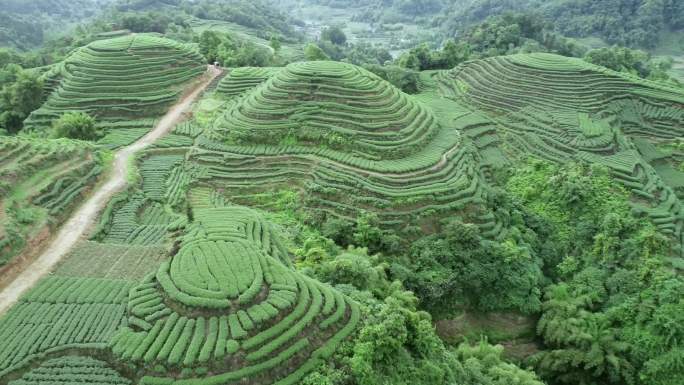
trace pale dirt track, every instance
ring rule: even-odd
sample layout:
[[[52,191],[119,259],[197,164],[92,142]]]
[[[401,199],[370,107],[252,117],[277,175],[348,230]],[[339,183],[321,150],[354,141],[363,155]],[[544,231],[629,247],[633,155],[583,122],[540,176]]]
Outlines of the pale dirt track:
[[[193,88],[191,92],[185,94],[179,102],[170,109],[167,113],[149,133],[134,143],[116,152],[112,169],[107,178],[77,210],[71,217],[60,229],[57,235],[47,247],[44,252],[21,272],[0,294],[0,315],[7,311],[26,292],[53,269],[57,264],[88,231],[96,221],[98,215],[104,208],[113,195],[125,188],[130,165],[129,159],[132,155],[148,146],[169,132],[175,125],[183,120],[184,113],[189,110],[195,100],[221,72],[210,65],[207,78]]]

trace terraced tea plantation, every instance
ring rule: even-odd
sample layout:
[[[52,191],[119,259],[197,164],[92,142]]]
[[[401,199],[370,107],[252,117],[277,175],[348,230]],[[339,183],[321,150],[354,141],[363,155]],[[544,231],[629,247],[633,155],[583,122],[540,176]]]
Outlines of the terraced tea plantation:
[[[76,51],[46,75],[51,92],[45,104],[31,115],[26,122],[27,128],[39,131],[49,128],[53,121],[65,112],[80,111],[93,116],[108,135],[101,142],[111,148],[127,145],[141,137],[154,126],[155,119],[163,114],[172,103],[178,99],[187,82],[194,80],[205,71],[204,60],[194,48],[171,40],[146,34],[134,34],[116,38],[96,41]]]
[[[332,356],[339,346],[357,330],[361,321],[360,306],[336,290],[296,271],[280,231],[254,210],[244,207],[227,205],[221,193],[206,186],[198,187],[198,171],[187,158],[202,130],[191,122],[178,125],[173,132],[136,158],[139,181],[114,197],[103,212],[90,240],[80,242],[49,277],[45,278],[0,320],[1,340],[8,342],[0,346],[0,381],[13,384],[91,382],[119,384],[228,384],[232,383],[295,384]]]
[[[267,80],[276,73],[280,71],[280,68],[241,67],[241,68],[232,69],[228,75],[220,82],[217,88],[218,93],[229,98],[240,95],[248,91]]]
[[[446,97],[486,113],[488,118],[498,124],[485,130],[466,130],[465,134],[473,141],[484,158],[491,156],[501,157],[502,149],[509,153],[510,161],[529,154],[558,163],[573,161],[601,164],[609,168],[613,176],[631,192],[634,198],[634,209],[649,216],[661,232],[672,238],[681,246],[684,241],[681,197],[684,197],[684,172],[679,170],[681,161],[676,154],[664,152],[657,149],[677,142],[684,134],[684,92],[680,89],[665,86],[589,64],[581,60],[548,54],[532,54],[499,57],[467,63],[453,70],[436,74],[441,89]]]
[[[17,255],[29,247],[38,248],[77,205],[80,199],[97,181],[105,166],[103,155],[93,146],[79,142],[67,140],[54,141],[7,137],[0,137],[0,268],[10,262]]]
[[[292,242],[304,230],[282,227],[266,219],[269,206],[259,203],[259,193],[293,190],[307,215],[307,225],[318,230],[328,219],[350,224],[367,214],[375,214],[381,229],[394,229],[406,246],[420,236],[438,231],[442,219],[455,218],[478,227],[484,239],[506,241],[515,237],[511,215],[497,211],[496,172],[530,155],[559,163],[574,161],[607,166],[618,182],[632,193],[634,211],[648,217],[682,252],[684,216],[680,199],[684,197],[684,151],[668,151],[684,134],[684,92],[571,59],[547,54],[528,54],[466,62],[453,70],[420,73],[420,94],[409,95],[360,67],[338,62],[298,62],[282,68],[238,68],[216,81],[196,105],[190,120],[178,124],[173,131],[137,155],[130,185],[111,199],[91,233],[0,320],[0,385],[93,383],[123,385],[295,385],[356,337],[371,309],[353,301],[343,285],[333,288],[302,273],[293,261]],[[50,98],[26,121],[29,128],[40,133],[65,111],[83,111],[95,116],[108,133],[96,146],[75,141],[0,137],[0,264],[5,262],[62,220],[93,185],[106,164],[103,149],[120,147],[141,137],[205,68],[195,48],[150,35],[128,35],[93,43],[77,51],[49,73]]]
[[[485,188],[474,150],[462,142],[461,133],[467,129],[490,125],[490,121],[457,105],[440,100],[435,84],[430,84],[425,93],[416,98],[405,94],[375,75],[355,66],[336,62],[294,63],[272,75],[264,82],[265,70],[242,68],[237,76],[227,75],[218,90],[239,89],[212,126],[206,128],[189,155],[194,173],[200,182],[231,191],[230,198],[239,202],[241,195],[249,196],[256,188],[295,184],[305,192],[308,207],[320,217],[334,217],[351,220],[364,211],[376,212],[385,226],[403,227],[409,223],[434,222],[441,214],[470,211],[470,221],[478,224],[492,237],[499,237],[501,228],[490,213],[482,207]],[[244,84],[257,85],[244,92]]]
[[[332,289],[293,271],[274,255],[272,249],[279,243],[266,223],[250,210],[237,207],[195,209],[195,221],[188,229],[177,254],[131,291],[128,306],[128,324],[111,341],[112,351],[122,360],[148,366],[160,365],[167,368],[167,372],[180,374],[183,368],[203,367],[214,375],[202,379],[177,381],[179,383],[227,383],[244,379],[265,383],[278,379],[277,384],[295,384],[310,370],[332,355],[337,345],[354,330],[359,320],[359,312],[354,303]],[[141,383],[175,383],[173,377],[164,380],[152,374],[142,378]]]
[[[335,290],[293,270],[279,233],[257,213],[247,208],[231,206],[215,207],[198,205],[194,211],[194,219],[182,234],[178,252],[135,284],[129,275],[116,279],[95,277],[87,278],[64,275],[77,272],[70,266],[85,259],[88,253],[106,254],[114,258],[111,247],[90,242],[73,253],[57,271],[57,275],[45,279],[1,320],[2,340],[8,342],[0,348],[0,378],[17,379],[16,384],[35,380],[66,382],[71,371],[65,372],[56,369],[75,367],[73,374],[81,374],[87,378],[107,378],[108,383],[175,383],[220,384],[247,381],[263,383],[295,384],[334,353],[338,345],[352,334],[360,321],[359,306]],[[142,258],[144,250],[137,246],[126,251]]]
[[[222,120],[215,128],[220,133],[226,130],[227,140],[239,143],[252,143],[277,144],[289,140],[297,144],[317,146],[323,145],[335,150],[339,150],[364,158],[375,160],[400,158],[417,152],[433,139],[439,130],[436,119],[425,107],[378,77],[358,67],[332,62],[306,62],[293,64],[275,74],[272,79],[245,96],[240,102],[226,112]]]

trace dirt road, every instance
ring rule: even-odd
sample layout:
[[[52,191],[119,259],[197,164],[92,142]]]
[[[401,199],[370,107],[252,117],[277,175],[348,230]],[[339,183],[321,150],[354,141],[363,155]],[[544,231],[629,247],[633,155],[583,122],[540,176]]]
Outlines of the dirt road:
[[[67,222],[62,226],[57,235],[42,254],[17,276],[0,294],[0,315],[9,309],[20,297],[53,269],[56,265],[91,228],[100,213],[114,194],[125,188],[130,165],[129,160],[132,155],[148,146],[169,132],[175,125],[183,120],[183,114],[190,109],[191,105],[200,94],[221,72],[210,65],[207,78],[193,88],[191,92],[184,94],[181,100],[170,109],[167,113],[149,133],[134,143],[116,152],[112,170],[105,182],[98,187],[85,203],[83,203]]]

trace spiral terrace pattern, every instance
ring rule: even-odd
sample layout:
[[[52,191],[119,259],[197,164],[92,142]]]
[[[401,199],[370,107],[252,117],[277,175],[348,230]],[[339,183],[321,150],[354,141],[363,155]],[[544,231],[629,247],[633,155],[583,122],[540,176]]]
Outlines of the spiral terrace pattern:
[[[58,85],[49,96],[45,104],[27,119],[26,126],[35,129],[48,128],[53,120],[65,112],[81,111],[97,117],[103,127],[114,129],[133,129],[142,125],[150,129],[154,122],[150,119],[160,116],[178,98],[186,83],[204,72],[206,68],[200,55],[195,49],[168,39],[143,34],[125,36],[113,39],[96,41],[78,50],[47,76]]]
[[[239,207],[215,207],[196,210],[197,222],[188,230],[178,254],[131,292],[128,307],[128,324],[112,340],[111,345],[115,354],[122,360],[165,366],[172,372],[188,367],[207,366],[214,375],[205,378],[175,381],[179,384],[225,384],[247,378],[260,383],[293,384],[331,355],[339,343],[354,330],[359,320],[358,306],[333,289],[310,279],[288,268],[277,258],[273,257],[270,242],[279,243],[275,238],[266,243],[263,234],[271,234],[269,229],[260,230],[265,224],[252,210]],[[173,384],[175,380],[154,377],[142,377],[141,384]]]
[[[492,153],[505,139],[508,148],[517,150],[519,156],[530,154],[558,163],[577,161],[602,164],[639,200],[648,203],[634,203],[635,210],[646,213],[661,232],[674,237],[678,244],[683,244],[684,210],[678,196],[683,197],[684,175],[666,165],[665,156],[659,153],[651,143],[678,138],[684,135],[684,93],[680,90],[589,64],[581,60],[548,54],[532,54],[498,57],[465,63],[453,70],[441,72],[438,77],[443,95],[487,113],[499,125],[481,130],[466,130],[465,135],[472,139],[481,153]],[[654,159],[661,159],[660,164],[649,164]]]
[[[334,62],[304,62],[289,65],[226,111],[224,118],[216,125],[217,132],[223,132],[231,139],[241,142],[277,144],[286,139],[317,146],[323,144],[370,159],[400,158],[419,151],[437,134],[439,128],[435,118],[427,108],[370,72],[352,65]]]
[[[105,362],[86,357],[71,356],[67,356],[50,360],[44,363],[39,367],[33,369],[22,376],[19,380],[10,382],[11,385],[74,385],[79,384],[102,385],[131,385],[131,381],[123,377]]]

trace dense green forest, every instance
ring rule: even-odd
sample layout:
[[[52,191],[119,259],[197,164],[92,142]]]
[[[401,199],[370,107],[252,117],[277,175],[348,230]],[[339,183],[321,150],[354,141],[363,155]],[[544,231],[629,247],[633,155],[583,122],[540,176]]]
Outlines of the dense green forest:
[[[684,383],[684,139],[684,5],[675,0],[79,0],[0,1],[0,385],[100,383],[115,385],[679,385]]]

